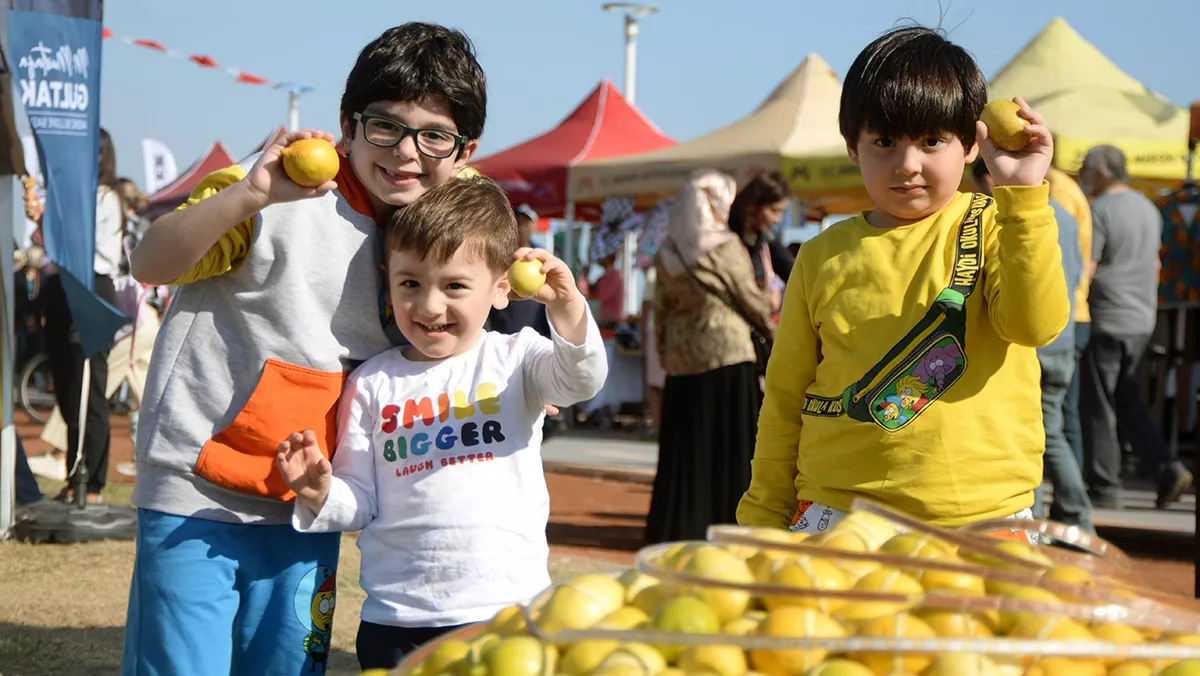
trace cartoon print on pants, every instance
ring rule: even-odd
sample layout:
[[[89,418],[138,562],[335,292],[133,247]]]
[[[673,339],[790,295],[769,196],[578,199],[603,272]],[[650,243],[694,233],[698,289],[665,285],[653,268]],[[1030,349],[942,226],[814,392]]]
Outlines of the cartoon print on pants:
[[[294,600],[294,606],[297,618],[308,631],[303,641],[303,649],[312,661],[310,671],[324,673],[330,650],[332,622],[336,603],[336,572],[329,566],[317,566],[303,577],[297,589]]]

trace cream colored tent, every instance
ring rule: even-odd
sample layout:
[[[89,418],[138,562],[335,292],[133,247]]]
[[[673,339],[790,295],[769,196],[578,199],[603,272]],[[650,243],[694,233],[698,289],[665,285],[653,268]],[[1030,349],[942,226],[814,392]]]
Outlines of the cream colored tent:
[[[993,99],[1020,96],[1045,117],[1055,139],[1055,166],[1065,171],[1076,173],[1086,151],[1096,144],[1111,144],[1122,148],[1127,156],[1130,175],[1143,183],[1178,184],[1185,176],[1189,114],[1121,70],[1061,18],[1055,18],[996,75],[989,86],[989,97]]]
[[[576,203],[594,202],[610,196],[663,196],[677,193],[693,170],[707,166],[731,174],[741,185],[762,171],[785,167],[793,186],[813,210],[846,212],[859,208],[865,199],[857,169],[846,160],[846,150],[836,124],[842,85],[828,64],[818,54],[810,54],[752,114],[687,143],[651,152],[584,163],[570,169],[570,197]],[[803,157],[819,159],[784,167],[784,157]]]

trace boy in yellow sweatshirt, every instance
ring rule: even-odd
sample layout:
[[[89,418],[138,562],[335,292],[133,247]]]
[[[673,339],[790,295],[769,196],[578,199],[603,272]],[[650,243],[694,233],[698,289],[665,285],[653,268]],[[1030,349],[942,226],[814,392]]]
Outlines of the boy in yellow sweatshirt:
[[[1022,117],[1029,121],[1026,147],[1013,153],[996,148],[978,117],[986,100],[986,82],[968,53],[928,28],[903,28],[879,37],[858,56],[846,77],[839,116],[840,130],[876,209],[836,224],[801,247],[788,287],[768,373],[750,485],[736,512],[740,524],[819,532],[836,523],[860,495],[929,522],[951,526],[1027,513],[1042,477],[1043,435],[1036,348],[1053,340],[1068,322],[1069,306],[1046,177],[1054,148],[1043,119],[1018,98]],[[995,199],[956,192],[965,168],[981,152],[996,182]]]

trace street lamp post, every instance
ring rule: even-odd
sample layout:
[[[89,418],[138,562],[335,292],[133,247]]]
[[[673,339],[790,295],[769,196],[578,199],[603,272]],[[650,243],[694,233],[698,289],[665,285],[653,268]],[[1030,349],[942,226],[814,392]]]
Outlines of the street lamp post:
[[[635,104],[636,94],[636,51],[639,20],[659,11],[658,7],[653,5],[633,2],[610,2],[602,5],[603,10],[624,15],[625,52],[624,97],[631,105]],[[622,260],[622,275],[625,287],[624,302],[624,315],[629,316],[637,313],[637,289],[633,282],[634,264],[634,255],[636,251],[637,237],[630,231],[625,237]]]
[[[635,102],[636,94],[636,41],[639,29],[638,21],[643,18],[659,11],[657,6],[639,3],[619,2],[611,2],[602,5],[602,10],[624,14],[625,42],[625,53],[624,96],[631,104]]]
[[[276,89],[282,90],[287,92],[288,100],[288,107],[287,128],[289,132],[296,131],[299,127],[299,100],[302,94],[312,91],[314,86],[302,83],[285,82],[274,85]]]

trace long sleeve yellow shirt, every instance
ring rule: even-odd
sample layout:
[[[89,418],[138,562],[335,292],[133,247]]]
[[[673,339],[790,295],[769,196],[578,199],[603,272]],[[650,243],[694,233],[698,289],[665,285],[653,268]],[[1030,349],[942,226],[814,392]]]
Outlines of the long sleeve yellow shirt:
[[[983,274],[965,305],[965,371],[937,399],[914,405],[921,414],[896,431],[844,416],[822,417],[803,413],[806,395],[835,399],[856,382],[919,322],[951,280],[959,226],[972,196],[961,193],[937,214],[912,224],[891,229],[874,229],[863,215],[838,223],[803,246],[787,286],[783,312],[767,374],[750,486],[736,512],[742,525],[788,527],[801,498],[848,511],[856,495],[871,498],[931,523],[955,525],[1011,515],[1033,504],[1033,489],[1041,482],[1044,438],[1040,406],[1040,372],[1034,348],[1051,342],[1065,326],[1070,312],[1057,238],[1057,227],[1045,184],[1039,187],[1000,187],[983,217]]]

